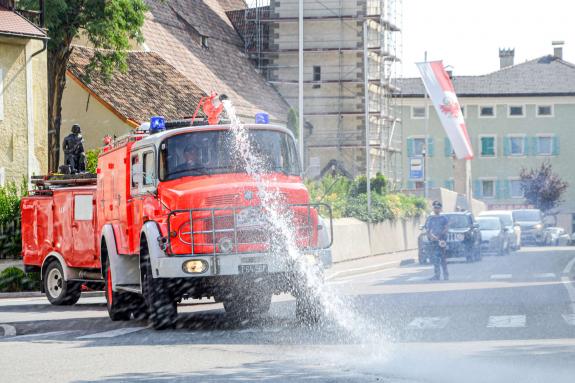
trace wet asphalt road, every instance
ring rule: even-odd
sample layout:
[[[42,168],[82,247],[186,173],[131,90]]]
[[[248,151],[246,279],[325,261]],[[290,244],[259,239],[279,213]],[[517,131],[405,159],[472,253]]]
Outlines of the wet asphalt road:
[[[144,321],[112,322],[108,319],[103,298],[84,298],[74,307],[49,306],[44,298],[0,299],[0,336],[0,381],[13,382],[45,381],[74,382],[170,381],[229,382],[251,381],[278,382],[298,381],[333,382],[574,382],[575,376],[575,248],[525,248],[519,252],[505,257],[488,256],[478,263],[449,262],[451,281],[431,282],[431,266],[412,265],[332,280],[329,284],[328,319],[319,326],[309,327],[295,321],[295,302],[288,296],[277,297],[269,314],[249,321],[240,321],[227,317],[219,304],[182,304],[176,330],[153,332]]]

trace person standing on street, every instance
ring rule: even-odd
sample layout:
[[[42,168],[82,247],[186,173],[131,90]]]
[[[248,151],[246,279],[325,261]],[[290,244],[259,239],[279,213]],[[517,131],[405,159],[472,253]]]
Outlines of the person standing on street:
[[[443,280],[449,280],[449,274],[447,268],[447,262],[445,254],[446,248],[446,240],[448,229],[448,220],[446,216],[441,215],[442,205],[440,201],[435,201],[432,203],[433,213],[428,219],[426,225],[426,231],[428,239],[431,243],[432,259],[434,266],[434,276],[431,280],[440,280],[440,268],[443,272]]]

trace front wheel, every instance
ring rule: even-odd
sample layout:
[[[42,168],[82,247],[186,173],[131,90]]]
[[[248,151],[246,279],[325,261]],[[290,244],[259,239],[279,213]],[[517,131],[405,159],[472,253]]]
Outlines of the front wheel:
[[[81,295],[81,283],[68,281],[65,280],[62,266],[58,260],[53,260],[48,264],[44,273],[43,282],[44,290],[50,303],[54,305],[73,305],[78,301]]]
[[[177,315],[177,303],[173,300],[164,280],[160,278],[153,278],[151,263],[147,255],[147,249],[141,249],[142,264],[141,266],[143,286],[143,293],[148,311],[148,317],[153,327],[157,330],[167,329],[175,326]]]

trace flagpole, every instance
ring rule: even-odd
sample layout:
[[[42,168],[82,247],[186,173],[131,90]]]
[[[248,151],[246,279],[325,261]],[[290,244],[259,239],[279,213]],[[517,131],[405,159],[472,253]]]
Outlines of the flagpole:
[[[429,197],[429,193],[428,176],[429,166],[428,162],[429,154],[428,146],[429,138],[428,139],[429,131],[429,119],[428,96],[427,91],[424,91],[425,103],[424,102],[425,112],[425,135],[424,142],[425,152],[423,157],[424,163],[424,196],[427,200]],[[424,53],[424,61],[427,62],[427,50]]]

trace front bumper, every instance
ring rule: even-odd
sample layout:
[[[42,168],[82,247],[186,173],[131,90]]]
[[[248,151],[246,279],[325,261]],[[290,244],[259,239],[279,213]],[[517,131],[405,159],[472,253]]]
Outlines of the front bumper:
[[[294,262],[286,255],[284,257],[266,253],[253,253],[249,254],[236,254],[197,256],[168,256],[152,259],[152,264],[153,276],[156,278],[198,278],[220,276],[226,276],[247,275],[239,270],[243,267],[241,266],[254,265],[266,265],[267,271],[260,274],[266,274],[283,273],[293,271],[293,266]],[[331,267],[332,260],[331,249],[303,250],[301,262],[315,262],[315,265],[324,269]],[[183,265],[185,262],[191,260],[201,260],[207,263],[208,267],[203,273],[196,273],[192,274],[184,272]],[[248,273],[251,275],[257,274],[255,273]]]

